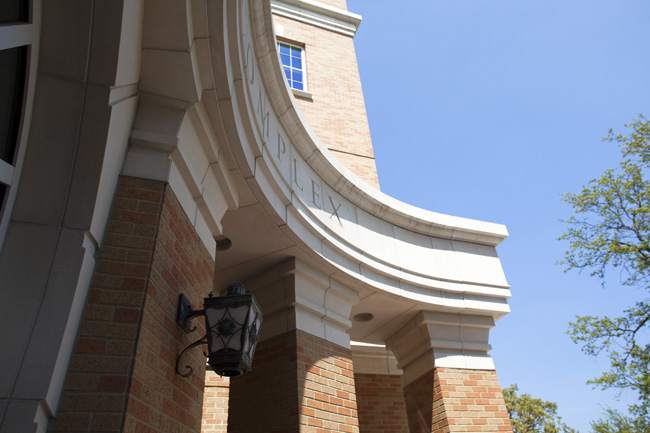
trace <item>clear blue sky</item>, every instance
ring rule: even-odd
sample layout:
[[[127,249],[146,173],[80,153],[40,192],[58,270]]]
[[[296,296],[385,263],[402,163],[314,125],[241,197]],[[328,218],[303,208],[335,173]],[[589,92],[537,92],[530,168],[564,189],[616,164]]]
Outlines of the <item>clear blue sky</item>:
[[[617,404],[616,393],[594,390],[585,382],[607,368],[606,358],[595,360],[582,353],[565,334],[567,323],[577,314],[617,314],[646,292],[620,288],[618,275],[612,275],[605,288],[587,274],[565,273],[557,263],[567,246],[556,239],[564,230],[558,219],[570,217],[572,209],[561,201],[561,193],[578,191],[583,184],[619,162],[617,147],[601,141],[610,127],[620,131],[640,113],[650,116],[650,0],[426,0],[403,2],[380,0],[348,0],[348,10],[364,16],[355,43],[382,191],[405,202],[437,212],[505,224],[511,235],[497,249],[512,291],[511,313],[498,322],[491,335],[492,351],[502,388],[517,382],[521,391],[557,403],[564,422],[584,433],[590,431],[589,421],[599,417],[603,407],[625,407],[633,395],[624,393]]]

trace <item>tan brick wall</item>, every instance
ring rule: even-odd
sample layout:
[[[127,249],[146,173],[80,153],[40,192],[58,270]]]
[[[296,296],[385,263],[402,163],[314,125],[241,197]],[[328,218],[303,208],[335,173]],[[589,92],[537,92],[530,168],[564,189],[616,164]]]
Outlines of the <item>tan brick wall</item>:
[[[206,373],[205,384],[203,399],[203,411],[201,433],[227,432],[228,408],[229,390],[230,380],[227,378],[222,378],[209,369]]]
[[[190,364],[196,371],[186,380],[174,372],[177,354],[191,342],[199,338],[201,330],[187,336],[175,322],[178,294],[185,293],[197,309],[212,287],[214,263],[198,238],[170,188],[164,183],[126,177],[122,177],[119,182],[105,239],[93,279],[75,351],[71,362],[55,431],[200,432],[205,358],[198,349],[185,356],[183,365]]]
[[[274,23],[285,27],[284,36],[287,40],[304,44],[306,57],[307,89],[313,96],[313,101],[302,98],[297,98],[300,107],[312,128],[321,140],[341,161],[349,169],[372,186],[379,188],[374,156],[354,46],[352,37],[347,36],[282,17],[274,15]],[[330,5],[345,9],[345,1],[329,1]]]
[[[350,350],[300,331],[292,331],[260,343],[257,348],[252,371],[243,377],[233,378],[231,382],[228,432],[261,432],[358,432],[356,402]]]
[[[387,375],[354,373],[358,409],[359,429],[360,433],[409,433],[401,375]]]
[[[406,386],[404,392],[410,431],[419,433],[476,432],[512,432],[502,393],[495,371],[439,368],[428,372]]]
[[[359,415],[359,432],[364,433],[408,433],[408,422],[406,416],[406,405],[404,401],[404,393],[402,389],[402,377],[398,375],[354,373],[354,380],[357,396],[357,403]]]

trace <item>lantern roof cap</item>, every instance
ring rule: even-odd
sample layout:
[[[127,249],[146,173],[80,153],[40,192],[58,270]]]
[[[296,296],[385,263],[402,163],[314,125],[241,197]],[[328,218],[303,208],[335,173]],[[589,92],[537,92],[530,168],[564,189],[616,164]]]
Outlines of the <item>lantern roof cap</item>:
[[[227,294],[228,296],[233,295],[244,295],[245,293],[245,289],[242,283],[238,281],[231,282],[227,289]]]

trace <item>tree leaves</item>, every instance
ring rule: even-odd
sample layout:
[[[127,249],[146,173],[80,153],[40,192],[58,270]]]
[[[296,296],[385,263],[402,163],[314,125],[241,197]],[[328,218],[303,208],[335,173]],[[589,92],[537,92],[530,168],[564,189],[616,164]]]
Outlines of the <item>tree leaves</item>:
[[[605,414],[605,418],[602,418],[591,423],[591,426],[594,433],[647,433],[650,429],[650,425],[644,424],[642,419],[630,417],[612,409],[606,409]]]
[[[565,272],[572,269],[587,270],[604,284],[606,274],[618,269],[622,284],[650,290],[650,181],[646,180],[650,166],[650,123],[641,115],[637,120],[626,126],[630,129],[627,135],[615,134],[611,129],[604,141],[617,143],[622,153],[622,159],[617,170],[607,170],[600,178],[592,180],[578,194],[566,193],[563,199],[573,207],[575,214],[565,221],[568,230],[558,239],[570,242],[562,263],[566,267]],[[639,402],[629,408],[636,418],[631,425],[649,426],[650,396],[650,345],[648,333],[650,329],[650,299],[646,298],[625,310],[621,316],[612,318],[592,316],[577,317],[575,322],[570,323],[569,334],[574,342],[582,345],[582,351],[593,356],[606,352],[610,360],[611,369],[590,382],[603,388],[631,389],[639,393]],[[608,411],[606,420],[600,420],[602,428],[607,422],[620,423],[628,419],[618,413]]]
[[[561,417],[557,415],[557,404],[552,402],[547,402],[537,398],[533,398],[528,394],[517,395],[518,386],[514,384],[503,390],[504,399],[513,429],[513,433],[576,433],[576,431],[565,424],[561,421]]]

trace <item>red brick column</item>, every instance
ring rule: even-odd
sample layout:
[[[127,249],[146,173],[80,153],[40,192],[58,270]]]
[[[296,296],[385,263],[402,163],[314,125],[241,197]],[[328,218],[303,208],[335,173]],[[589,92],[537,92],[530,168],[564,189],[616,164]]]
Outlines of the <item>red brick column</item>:
[[[205,384],[203,396],[203,412],[201,433],[223,433],[227,432],[228,416],[229,388],[231,381],[227,378],[222,378],[209,369],[206,373]]]
[[[299,330],[294,330],[261,342],[257,347],[252,371],[245,376],[232,379],[228,431],[245,433],[292,432],[358,432],[355,390],[350,350]]]
[[[201,242],[168,185],[162,182],[122,177],[119,182],[104,242],[89,293],[74,355],[71,361],[55,431],[76,432],[200,432],[205,359],[200,350],[190,351],[182,361],[194,367],[194,374],[185,380],[174,372],[177,354],[186,346],[200,337],[200,330],[190,335],[185,334],[175,322],[178,294],[185,293],[196,308],[212,289],[214,262]]]
[[[401,375],[372,374],[354,373],[358,409],[359,427],[360,433],[409,433]]]
[[[495,371],[485,370],[473,370],[446,368],[436,368],[407,385],[404,389],[409,427],[411,433],[452,432],[508,432],[512,431],[501,389]]]
[[[512,432],[504,401],[492,360],[488,354],[491,347],[488,343],[489,331],[494,325],[493,317],[465,314],[422,311],[387,340],[387,345],[395,356],[404,375],[404,392],[409,429],[411,433],[486,432]]]

